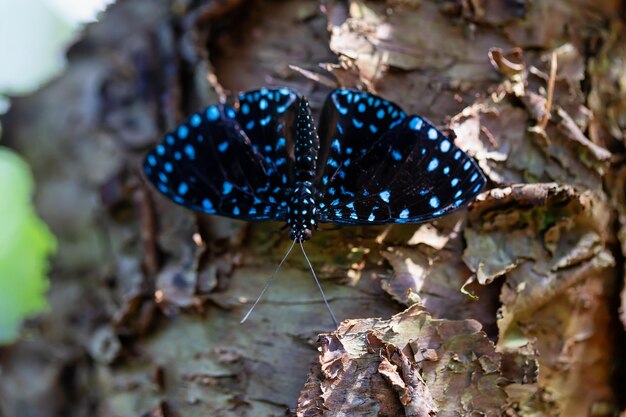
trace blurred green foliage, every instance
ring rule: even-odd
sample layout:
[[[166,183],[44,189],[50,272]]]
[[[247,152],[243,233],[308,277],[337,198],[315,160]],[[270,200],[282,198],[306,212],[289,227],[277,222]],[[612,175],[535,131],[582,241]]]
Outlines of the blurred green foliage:
[[[34,180],[28,166],[16,153],[0,146],[0,344],[11,342],[17,337],[21,323],[27,317],[43,310],[47,307],[45,293],[49,284],[46,276],[48,268],[48,258],[56,248],[56,240],[47,227],[36,214],[32,202]]]

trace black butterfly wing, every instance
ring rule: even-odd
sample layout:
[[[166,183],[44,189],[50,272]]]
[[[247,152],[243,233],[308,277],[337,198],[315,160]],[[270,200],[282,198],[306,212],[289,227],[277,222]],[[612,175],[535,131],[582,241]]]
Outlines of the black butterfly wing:
[[[480,192],[486,181],[478,166],[469,156],[459,149],[444,135],[421,117],[413,116],[406,118],[371,145],[361,157],[357,158],[348,166],[343,166],[329,179],[328,186],[338,190],[334,196],[328,193],[322,194],[318,221],[355,225],[424,222],[446,214],[468,203]]]
[[[149,153],[143,163],[144,171],[147,177],[161,193],[177,203],[197,211],[240,219],[257,220],[285,220],[288,188],[281,186],[282,178],[277,172],[272,173],[263,156],[255,150],[236,118],[236,113],[230,106],[214,105],[202,112],[194,115],[172,132],[165,136],[164,140]]]
[[[297,111],[296,104],[300,96],[296,91],[286,88],[278,88],[274,89],[262,88],[262,89],[241,93],[239,97],[239,105],[237,115],[237,120],[250,140],[255,150],[263,156],[270,175],[278,172],[281,188],[293,184],[294,148],[295,135],[294,122]]]
[[[399,123],[406,115],[399,106],[375,95],[352,89],[337,89],[330,93],[323,107],[318,130],[320,142],[320,150],[318,160],[318,182],[320,189],[334,196],[339,190],[328,186],[328,181],[338,172],[343,172],[343,167],[348,168],[352,161],[361,156],[384,134]]]

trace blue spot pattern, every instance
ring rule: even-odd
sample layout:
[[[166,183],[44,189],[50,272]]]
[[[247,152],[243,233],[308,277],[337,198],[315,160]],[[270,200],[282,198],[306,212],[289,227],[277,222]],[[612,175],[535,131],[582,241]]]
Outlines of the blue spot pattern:
[[[338,89],[331,92],[323,105],[317,129],[307,100],[295,91],[287,88],[263,88],[240,94],[235,106],[213,105],[195,114],[167,135],[147,156],[144,162],[144,173],[159,191],[175,202],[197,211],[240,219],[286,221],[290,228],[290,237],[301,240],[309,239],[319,223],[358,225],[425,222],[440,217],[471,202],[487,182],[476,162],[426,119],[408,115],[396,104],[375,95],[352,89]]]
[[[460,149],[428,120],[419,116],[407,116],[398,105],[377,96],[351,89],[339,89],[331,92],[323,108],[318,128],[320,143],[320,153],[317,184],[318,198],[325,205],[319,208],[317,222],[353,225],[400,223],[413,223],[430,221],[470,203],[486,184],[486,180],[476,162]],[[327,190],[339,190],[330,196]]]

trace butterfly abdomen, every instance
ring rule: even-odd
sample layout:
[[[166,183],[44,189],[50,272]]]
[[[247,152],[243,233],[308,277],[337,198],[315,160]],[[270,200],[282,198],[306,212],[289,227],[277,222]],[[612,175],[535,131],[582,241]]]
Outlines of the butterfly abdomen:
[[[317,212],[316,203],[314,196],[313,186],[310,181],[298,181],[295,185],[291,199],[288,206],[288,214],[287,221],[290,228],[290,235],[291,239],[308,240],[312,236],[312,232],[317,226],[316,216]]]
[[[298,105],[295,129],[296,129],[295,142],[295,177],[296,181],[307,181],[312,182],[316,174],[316,164],[319,145],[319,140],[310,108],[308,102],[305,98],[300,98]]]

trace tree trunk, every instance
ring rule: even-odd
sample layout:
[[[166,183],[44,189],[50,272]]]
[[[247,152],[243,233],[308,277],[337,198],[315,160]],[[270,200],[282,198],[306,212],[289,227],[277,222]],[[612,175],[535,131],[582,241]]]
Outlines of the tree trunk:
[[[21,341],[0,351],[0,415],[13,416],[522,416],[611,416],[626,412],[624,353],[625,304],[623,254],[626,250],[626,205],[624,155],[626,139],[626,33],[622,1],[356,1],[346,2],[119,0],[70,48],[67,72],[31,96],[15,99],[3,121],[3,142],[19,151],[32,165],[38,183],[37,208],[60,242],[51,277],[50,311],[27,325]],[[289,86],[307,96],[316,112],[332,87],[351,86],[374,92],[454,133],[456,144],[475,158],[491,182],[471,208],[429,224],[347,228],[316,233],[305,245],[341,325],[335,331],[303,257],[294,250],[265,298],[245,325],[238,323],[291,243],[279,224],[239,222],[190,212],[160,197],[141,175],[140,162],[148,149],[192,112],[239,91],[263,86]]]

